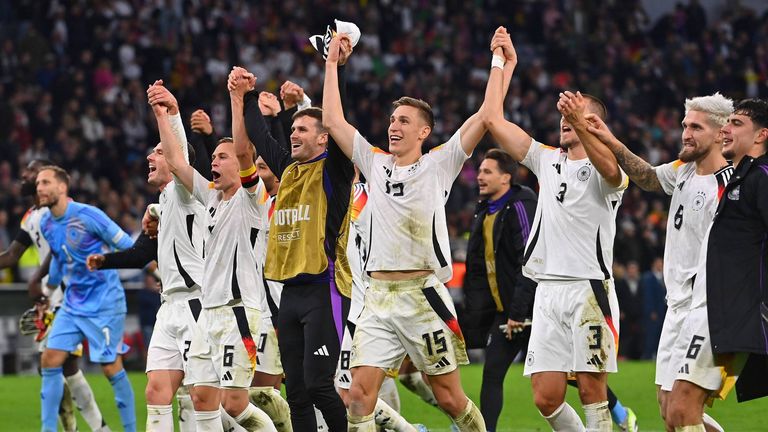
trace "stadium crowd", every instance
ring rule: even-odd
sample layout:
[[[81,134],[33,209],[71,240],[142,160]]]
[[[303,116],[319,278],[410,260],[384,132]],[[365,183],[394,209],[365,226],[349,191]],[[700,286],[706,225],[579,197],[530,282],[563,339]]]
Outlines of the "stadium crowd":
[[[107,0],[96,2],[64,2],[54,1],[0,2],[0,247],[5,250],[27,207],[15,182],[27,161],[43,156],[67,169],[73,177],[72,198],[98,206],[127,231],[137,231],[146,203],[154,201],[157,191],[146,185],[146,154],[157,143],[156,125],[144,90],[157,77],[168,77],[167,86],[178,98],[185,120],[199,107],[208,114],[215,137],[230,135],[229,103],[225,85],[231,65],[242,65],[259,78],[257,87],[274,93],[286,79],[299,83],[316,102],[321,100],[324,66],[306,37],[322,33],[334,17],[357,23],[364,33],[347,76],[350,120],[374,142],[385,142],[388,106],[380,104],[405,94],[431,102],[438,120],[430,145],[442,142],[479,106],[487,79],[487,43],[490,29],[503,24],[509,27],[521,61],[506,101],[505,115],[543,143],[557,143],[560,114],[554,109],[560,90],[579,89],[601,97],[609,109],[608,124],[630,149],[654,165],[674,159],[679,149],[683,99],[719,91],[734,99],[768,96],[768,18],[737,4],[724,10],[720,16],[710,16],[693,0],[651,23],[639,1],[617,2],[607,7],[596,1],[487,2],[414,1],[348,2],[308,1],[256,2]],[[659,265],[664,246],[668,198],[643,192],[633,184],[625,194],[618,218],[615,251],[616,277],[622,308],[623,355],[633,358],[652,357],[663,319],[664,298]],[[491,141],[487,136],[470,163],[465,164],[449,199],[447,210],[454,257],[463,258],[477,193],[476,168]],[[537,180],[521,167],[517,181],[535,188]]]

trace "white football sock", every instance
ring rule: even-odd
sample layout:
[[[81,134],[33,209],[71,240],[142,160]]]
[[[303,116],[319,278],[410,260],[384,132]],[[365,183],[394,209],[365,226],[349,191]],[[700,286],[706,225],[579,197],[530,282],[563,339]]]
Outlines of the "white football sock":
[[[173,430],[173,424],[172,405],[149,405],[145,406],[147,410],[146,431],[151,432],[164,432]]]
[[[91,429],[95,431],[106,432],[110,432],[104,421],[103,417],[97,405],[91,388],[85,378],[81,370],[74,374],[64,378],[71,391],[72,397],[86,422]]]
[[[604,401],[582,406],[585,412],[586,424],[586,430],[589,432],[612,432],[612,420],[608,406],[608,401]]]
[[[542,415],[550,425],[553,430],[558,432],[561,431],[575,432],[576,431],[580,432],[585,430],[580,418],[573,408],[567,403],[567,402],[563,402],[551,415],[547,416]]]

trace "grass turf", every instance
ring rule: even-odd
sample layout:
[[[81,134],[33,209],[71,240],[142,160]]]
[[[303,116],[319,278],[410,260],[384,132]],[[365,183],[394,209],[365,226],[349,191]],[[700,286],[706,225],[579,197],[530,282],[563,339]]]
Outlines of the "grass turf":
[[[611,376],[609,383],[623,404],[632,408],[638,416],[641,431],[664,431],[655,400],[654,364],[650,362],[621,362],[620,373]],[[39,403],[40,379],[36,376],[8,376],[0,378],[0,431],[39,431]],[[540,416],[533,405],[529,380],[522,376],[522,365],[512,365],[505,382],[505,401],[497,431],[549,431],[546,423]],[[768,399],[762,399],[741,404],[736,403],[735,394],[730,394],[728,401],[717,401],[709,412],[727,431],[751,431],[766,430],[765,413],[768,409]],[[434,408],[427,405],[414,395],[400,386],[402,413],[409,421],[426,424],[432,431],[448,431],[449,422],[447,417]],[[110,385],[104,377],[97,374],[91,374],[86,377],[93,388],[98,403],[109,426],[115,431],[122,430],[118,413],[113,400]],[[478,405],[481,380],[482,365],[471,365],[461,369],[462,381],[466,392]],[[143,431],[146,417],[146,412],[143,392],[146,382],[144,374],[131,372],[130,376],[136,396],[138,429]],[[581,414],[580,407],[575,389],[569,386],[568,401]],[[84,421],[79,417],[80,430],[89,430]]]

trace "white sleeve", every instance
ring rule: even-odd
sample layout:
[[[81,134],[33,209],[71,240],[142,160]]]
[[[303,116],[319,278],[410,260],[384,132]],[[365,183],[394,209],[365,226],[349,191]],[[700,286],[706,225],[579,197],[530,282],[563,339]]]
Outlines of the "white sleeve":
[[[436,162],[438,167],[442,169],[445,175],[443,178],[443,187],[449,191],[455,179],[461,171],[464,164],[469,157],[465,152],[461,144],[461,139],[460,130],[457,130],[447,142],[430,150],[428,156]]]
[[[189,163],[189,154],[188,143],[183,124],[181,117],[181,115],[177,113],[176,115],[171,115],[170,120],[171,128],[175,136],[178,141],[183,153],[186,162]]]
[[[627,174],[619,167],[620,172],[621,176],[621,180],[618,186],[614,186],[610,185],[604,177],[595,169],[597,175],[600,181],[600,185],[605,195],[608,195],[620,192],[626,190],[629,184],[629,178]]]
[[[187,190],[187,189],[175,175],[174,176],[173,187],[173,191],[177,196],[182,203],[188,203],[195,199],[195,198],[191,192]]]
[[[214,191],[213,187],[213,183],[208,180],[200,174],[197,170],[193,170],[193,189],[192,193],[195,198],[205,206],[207,206],[211,191]]]
[[[375,152],[381,150],[371,145],[356,129],[353,144],[353,155],[352,160],[366,178],[370,178],[370,170],[373,163]]]
[[[309,97],[308,95],[304,94],[302,101],[298,102],[297,106],[297,110],[300,111],[307,108],[311,107],[312,103],[312,101]]]
[[[241,188],[247,198],[251,208],[256,212],[257,216],[263,220],[265,220],[268,209],[269,195],[267,192],[263,181],[259,180],[257,187],[251,192],[244,188]]]
[[[548,146],[541,143],[532,138],[532,140],[528,150],[524,158],[519,162],[528,168],[538,177],[539,175],[542,155],[549,151],[557,151],[557,148]]]
[[[677,177],[683,164],[681,161],[677,160],[672,162],[654,167],[654,170],[659,181],[665,193],[671,196],[677,183]]]

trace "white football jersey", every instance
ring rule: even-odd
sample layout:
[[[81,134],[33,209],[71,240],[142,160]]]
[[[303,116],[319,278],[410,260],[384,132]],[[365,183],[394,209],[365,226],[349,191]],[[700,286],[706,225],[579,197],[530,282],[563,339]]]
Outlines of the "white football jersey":
[[[37,249],[40,260],[44,260],[50,252],[50,247],[47,241],[42,234],[40,228],[40,222],[43,216],[50,211],[48,207],[37,207],[33,206],[26,212],[21,221],[21,229],[23,230],[29,235]]]
[[[698,253],[698,261],[696,267],[695,277],[693,280],[693,284],[691,296],[691,302],[690,309],[706,306],[707,302],[707,271],[706,273],[707,265],[706,259],[708,250],[708,239],[712,225],[710,222],[701,243],[701,246]]]
[[[267,218],[264,205],[269,197],[261,180],[253,194],[241,187],[229,200],[223,200],[221,192],[214,189],[213,184],[194,170],[194,196],[206,206],[208,214],[207,221],[208,239],[204,244],[205,262],[202,289],[202,303],[205,308],[211,308],[242,303],[247,307],[261,311],[265,289],[260,269],[262,264],[254,250],[256,245],[264,234],[264,228]]]
[[[167,299],[171,296],[178,296],[191,297],[200,296],[200,289],[203,279],[204,262],[203,257],[203,245],[207,237],[207,213],[204,205],[192,196],[183,185],[174,179],[166,185],[159,197],[159,207],[160,215],[158,231],[158,269],[160,273],[163,287],[162,296]]]
[[[527,156],[520,162],[530,169],[538,178],[540,189],[532,233],[526,246],[523,270],[526,276],[536,281],[545,280],[610,280],[613,258],[613,245],[616,228],[616,217],[623,193],[628,185],[628,178],[622,170],[622,180],[618,188],[609,185],[587,158],[576,160],[568,159],[566,151],[532,140]]]
[[[25,231],[30,237],[37,250],[40,262],[37,265],[41,265],[43,260],[50,254],[50,248],[49,244],[41,232],[41,225],[40,224],[42,217],[50,211],[48,207],[39,207],[33,206],[28,209],[21,221],[21,229]],[[54,309],[60,306],[63,301],[63,291],[60,286],[52,290],[47,287],[48,276],[46,275],[41,282],[42,289],[48,298],[50,308]]]
[[[408,166],[395,166],[393,156],[371,145],[359,132],[355,132],[353,160],[368,181],[370,208],[368,240],[369,255],[364,268],[365,272],[384,271],[433,270],[441,282],[447,282],[452,276],[451,254],[444,206],[454,181],[468,157],[461,145],[460,131],[457,131],[447,142],[424,155],[415,163]]]
[[[672,196],[667,224],[664,258],[664,281],[666,286],[668,307],[677,307],[690,302],[693,286],[693,278],[696,274],[699,262],[699,253],[702,242],[717,209],[719,198],[733,171],[730,166],[710,175],[696,175],[696,163],[687,163],[677,160],[654,168],[664,192]]]
[[[352,275],[352,294],[348,320],[354,324],[362,311],[365,295],[368,285],[367,277],[363,271],[364,265],[368,251],[367,242],[368,225],[370,209],[366,204],[368,198],[367,185],[363,183],[356,183],[353,188],[353,195],[352,212],[350,220],[350,228],[346,252]]]

